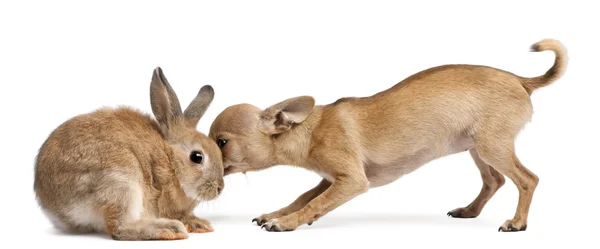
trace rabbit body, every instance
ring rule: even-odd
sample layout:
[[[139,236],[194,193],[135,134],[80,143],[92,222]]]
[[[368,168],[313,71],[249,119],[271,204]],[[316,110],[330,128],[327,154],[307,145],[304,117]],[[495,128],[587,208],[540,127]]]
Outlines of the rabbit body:
[[[114,239],[125,240],[184,239],[188,237],[188,232],[207,232],[213,230],[209,221],[193,216],[193,211],[199,202],[216,198],[224,188],[221,155],[216,143],[194,129],[196,124],[208,106],[214,94],[210,86],[203,87],[197,97],[184,113],[178,110],[179,103],[161,70],[156,68],[151,87],[152,106],[158,121],[150,116],[130,107],[104,108],[69,119],[52,132],[42,146],[36,159],[34,188],[41,209],[56,227],[69,232],[107,232]]]

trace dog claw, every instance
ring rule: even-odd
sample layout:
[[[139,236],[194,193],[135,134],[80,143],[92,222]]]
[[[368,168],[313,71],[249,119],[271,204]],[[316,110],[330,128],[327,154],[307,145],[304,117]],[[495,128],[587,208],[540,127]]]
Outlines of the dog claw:
[[[314,223],[312,222],[311,222],[306,223],[310,226]]]
[[[463,218],[462,215],[456,214],[451,211],[447,213],[447,216],[455,218]]]
[[[255,218],[253,220],[252,218],[252,223],[257,222],[258,224],[258,220],[259,219]]]
[[[527,227],[527,225],[525,225],[519,229],[520,228],[517,228],[511,224],[508,224],[507,228],[505,229],[504,230],[503,226],[499,227],[498,231],[507,232],[512,232],[525,231]]]

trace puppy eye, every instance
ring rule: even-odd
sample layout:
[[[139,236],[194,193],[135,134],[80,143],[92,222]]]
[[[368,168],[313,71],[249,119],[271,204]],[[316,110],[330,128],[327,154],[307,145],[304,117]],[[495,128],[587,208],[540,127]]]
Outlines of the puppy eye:
[[[219,139],[218,142],[218,146],[219,148],[223,148],[227,143],[227,140],[225,139]]]
[[[203,154],[201,152],[197,151],[193,151],[190,155],[190,160],[195,163],[198,164],[202,164],[203,160]]]

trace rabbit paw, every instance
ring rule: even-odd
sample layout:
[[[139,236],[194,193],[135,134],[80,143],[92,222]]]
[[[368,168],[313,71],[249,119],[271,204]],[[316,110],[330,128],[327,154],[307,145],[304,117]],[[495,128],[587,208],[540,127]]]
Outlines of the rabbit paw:
[[[184,222],[188,232],[193,233],[200,233],[213,232],[214,230],[211,225],[211,223],[207,220],[195,217],[190,217],[186,219],[185,218]]]
[[[112,238],[116,240],[179,240],[188,238],[188,233],[183,223],[179,220],[163,219],[149,219],[147,220],[141,220],[136,222],[126,223],[115,227],[113,224],[117,222],[113,222],[108,228]]]
[[[154,229],[155,227],[157,233],[154,239],[163,240],[176,240],[187,239],[188,235],[184,229],[183,225],[180,221],[174,220],[160,220],[160,222],[154,225]]]

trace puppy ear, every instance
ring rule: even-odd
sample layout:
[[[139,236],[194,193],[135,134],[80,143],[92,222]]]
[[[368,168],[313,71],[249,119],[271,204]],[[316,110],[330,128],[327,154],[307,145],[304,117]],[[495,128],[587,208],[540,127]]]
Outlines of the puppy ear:
[[[311,113],[315,105],[314,97],[306,96],[297,97],[288,99],[274,105],[266,109],[261,113],[259,121],[259,129],[264,133],[270,135],[281,133],[290,129],[293,124],[297,124],[303,122]]]

